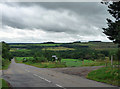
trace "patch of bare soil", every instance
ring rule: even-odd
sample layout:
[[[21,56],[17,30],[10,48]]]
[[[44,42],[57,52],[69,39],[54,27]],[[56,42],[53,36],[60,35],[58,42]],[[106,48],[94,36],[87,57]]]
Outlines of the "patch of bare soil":
[[[66,74],[75,75],[82,77],[86,78],[84,77],[86,77],[88,73],[94,70],[96,70],[104,66],[92,66],[90,67],[74,67],[60,68],[48,68],[51,70],[64,73]]]

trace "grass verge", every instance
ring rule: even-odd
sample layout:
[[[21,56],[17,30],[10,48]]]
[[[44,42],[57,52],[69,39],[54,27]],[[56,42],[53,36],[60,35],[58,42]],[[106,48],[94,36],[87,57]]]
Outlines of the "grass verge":
[[[4,79],[0,79],[1,84],[0,85],[2,86],[1,89],[10,89],[9,85]]]
[[[26,64],[38,66],[44,68],[48,68],[46,67],[51,68],[55,68],[55,65],[57,67],[61,67],[59,66],[64,67],[75,67],[90,66],[105,66],[105,65],[107,62],[107,66],[111,65],[110,62],[110,60],[106,62],[104,61],[105,60],[95,60],[97,61],[90,60],[83,60],[83,61],[79,59],[63,59],[62,58],[61,63],[57,62],[49,62],[39,63],[35,63],[28,61],[30,62],[25,62]],[[16,57],[15,59],[16,63],[23,63],[23,60],[24,58],[28,60],[34,60],[33,57]],[[113,62],[114,65],[119,63],[116,61]]]
[[[2,70],[4,70],[8,69],[9,65],[10,65],[11,61],[7,60],[2,63],[5,65],[2,66]]]
[[[33,66],[40,68],[61,68],[66,67],[66,65],[62,63],[56,62],[47,62],[39,63],[35,63],[25,62],[24,64],[30,65]]]
[[[97,70],[95,70],[91,72],[87,75],[87,78],[93,80],[100,82],[102,82],[110,84],[117,86],[120,86],[120,82],[119,84],[120,80],[120,71],[119,73],[120,68],[115,68],[108,66],[110,67],[103,67]]]
[[[33,57],[16,57],[15,60],[16,63],[22,63],[33,66],[40,68],[60,68],[67,67],[65,63],[59,62],[43,62],[33,63],[32,61],[24,62],[23,61],[24,58],[31,60],[33,60]]]

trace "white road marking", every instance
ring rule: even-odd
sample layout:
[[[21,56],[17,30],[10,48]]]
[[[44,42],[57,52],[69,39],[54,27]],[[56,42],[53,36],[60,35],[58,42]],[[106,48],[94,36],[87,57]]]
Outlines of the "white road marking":
[[[42,79],[43,80],[47,81],[47,82],[51,83],[52,81],[46,79],[36,74],[33,74],[33,75],[38,77]],[[67,89],[62,86],[58,84],[54,84],[58,87],[62,87],[60,88]]]
[[[50,83],[52,81],[50,81],[46,79],[43,79],[46,81]]]
[[[56,84],[56,85],[56,86],[64,88],[60,85],[58,84]]]
[[[41,79],[46,81],[50,83],[51,81],[39,76],[40,75],[34,74],[33,75],[38,77],[41,78]]]
[[[43,80],[46,78],[44,78],[39,76],[37,76]]]
[[[57,86],[61,88],[65,89],[67,89],[62,86],[58,84],[54,84]]]
[[[27,72],[30,72],[28,69]]]
[[[29,70],[25,69],[25,71],[30,72]]]
[[[38,76],[39,75],[33,74],[34,76]]]

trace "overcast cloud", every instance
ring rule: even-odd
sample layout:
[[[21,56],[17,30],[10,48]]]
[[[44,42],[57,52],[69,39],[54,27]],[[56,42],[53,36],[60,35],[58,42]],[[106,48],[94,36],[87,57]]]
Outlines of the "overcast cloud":
[[[29,2],[23,3],[18,2],[16,3],[11,2],[7,3],[0,3],[0,7],[2,7],[2,29],[0,29],[0,41],[13,42],[44,42],[48,41],[61,42],[65,42],[82,41],[97,40],[106,41],[110,41],[102,32],[102,28],[107,26],[106,23],[106,18],[111,18],[111,17],[107,11],[107,10],[106,6],[98,2],[71,2],[73,3],[67,2],[61,2],[63,3],[57,2],[59,3],[52,2],[48,3],[48,2],[45,3],[41,2],[33,3]]]

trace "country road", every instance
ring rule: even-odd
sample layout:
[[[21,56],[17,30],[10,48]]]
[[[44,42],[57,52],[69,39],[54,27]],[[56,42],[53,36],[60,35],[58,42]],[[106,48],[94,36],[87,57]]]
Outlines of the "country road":
[[[114,87],[114,86],[98,82],[86,79],[78,76],[72,75],[70,75],[54,71],[44,68],[38,68],[31,66],[23,64],[17,63],[16,64],[14,60],[12,60],[11,64],[8,70],[4,70],[3,73],[2,77],[6,80],[14,87],[57,87],[64,88],[68,89],[65,87]]]

